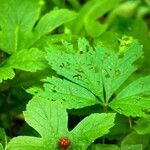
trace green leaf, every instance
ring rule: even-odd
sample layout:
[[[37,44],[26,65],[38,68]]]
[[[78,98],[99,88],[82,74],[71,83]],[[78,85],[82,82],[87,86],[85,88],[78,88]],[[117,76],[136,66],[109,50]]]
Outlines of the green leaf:
[[[102,73],[102,75],[104,86],[106,93],[106,101],[110,101],[109,100],[115,91],[126,81],[137,68],[133,63],[141,57],[143,53],[142,50],[142,46],[136,41],[132,41],[132,43],[125,47],[125,49],[123,53],[121,51],[120,54],[115,54],[117,53],[113,52],[110,54],[106,51],[100,51],[100,47],[99,50],[99,56],[103,57],[102,58],[101,65],[103,75]]]
[[[36,150],[42,150],[40,149],[46,150],[53,149],[57,149],[57,144],[60,138],[63,137],[67,137],[68,133],[67,124],[68,118],[67,113],[65,108],[59,101],[51,102],[45,99],[39,98],[34,98],[28,103],[27,108],[27,109],[24,113],[25,119],[28,124],[32,127],[40,134],[41,138],[32,137],[28,136],[20,136],[11,140],[8,145],[8,150],[10,147],[10,150],[16,150],[17,147],[18,149],[19,150],[26,150],[27,147],[30,150],[36,148]]]
[[[26,71],[35,72],[35,71],[44,69],[46,66],[45,54],[44,52],[39,50],[35,48],[30,48],[32,49],[23,49],[15,53],[8,58],[4,64],[4,66],[9,66],[15,69],[18,69]]]
[[[145,117],[147,118],[141,118],[137,121],[135,126],[133,127],[135,131],[139,134],[143,135],[146,134],[150,134],[150,117]]]
[[[40,15],[41,11],[40,0],[0,0],[1,5],[0,6],[0,25],[1,29],[0,34],[0,49],[10,54],[11,54],[19,50],[24,49],[31,48],[31,47],[36,41],[40,39],[40,37],[50,32],[59,26],[74,19],[76,17],[76,13],[72,11],[70,11],[66,9],[54,10],[46,14],[39,20]]]
[[[34,86],[31,87],[25,91],[28,93],[33,95],[37,95],[35,94],[39,95],[39,93],[42,93],[43,92],[42,88]]]
[[[47,67],[47,63],[45,59],[45,52],[41,51],[36,48],[32,48],[30,49],[23,49],[17,52],[16,52],[9,57],[9,58],[5,60],[2,66],[1,68],[0,66],[0,73],[1,71],[0,78],[0,84],[3,80],[12,79],[15,75],[13,69],[17,69],[25,71],[34,72],[36,72],[38,70],[42,70],[46,68]]]
[[[40,0],[0,0],[0,49],[5,52],[9,54],[15,54],[9,58],[8,57],[8,61],[2,62],[3,63],[5,67],[1,69],[0,67],[0,71],[3,73],[0,76],[0,82],[2,82],[2,80],[11,79],[15,76],[14,75],[13,69],[18,69],[26,71],[35,72],[35,71],[43,69],[45,67],[44,52],[42,52],[33,48],[30,47],[34,45],[35,41],[36,42],[44,35],[50,32],[59,26],[74,19],[76,17],[76,13],[72,11],[70,11],[66,9],[54,10],[49,13],[45,14],[40,20],[39,18],[41,11]],[[6,70],[8,73],[5,75]]]
[[[0,128],[0,150],[2,149],[2,150],[7,147],[7,139],[5,131],[3,128]]]
[[[150,98],[143,97],[137,96],[133,96],[129,97],[120,99],[116,99],[112,101],[109,105],[110,107],[116,111],[121,114],[123,114],[127,116],[138,117],[146,117],[148,116],[150,112],[149,113],[150,107]]]
[[[59,50],[59,47],[49,47],[49,49],[47,49],[48,54],[47,59],[51,67],[59,74],[64,76],[68,79],[86,88],[96,95],[102,97],[102,83],[100,73],[98,66],[95,61],[95,56],[98,60],[98,56],[96,56],[95,52],[90,46],[89,48],[89,43],[84,39],[79,39],[78,44],[78,50],[75,54],[69,53],[68,54]],[[70,52],[73,52],[74,50],[72,45],[68,46],[67,44],[66,49],[71,49]],[[88,49],[90,50],[88,53]],[[55,52],[54,50],[55,48]]]
[[[110,144],[92,144],[92,146],[87,150],[120,150],[118,146]]]
[[[117,96],[118,99],[125,98],[125,97],[129,97],[137,95],[144,94],[144,92],[150,92],[150,75],[145,77],[140,78],[137,80],[136,80],[124,88]]]
[[[118,49],[119,44],[118,41],[118,35],[115,34],[111,32],[105,32],[97,38],[94,39],[95,46],[96,45],[102,45],[106,47],[106,48],[111,50],[114,51],[117,49]]]
[[[72,135],[74,140],[80,145],[86,149],[91,143],[93,143],[96,138],[101,137],[109,132],[109,129],[114,126],[114,124],[115,114],[104,114],[106,113],[99,114],[95,114],[97,113],[93,114],[88,117],[87,117],[78,124],[71,132]],[[80,142],[79,140],[80,138]]]
[[[97,37],[98,36],[106,30],[107,25],[105,24],[100,24],[100,22],[98,21],[96,21],[106,13],[112,9],[118,4],[120,0],[114,0],[110,3],[109,4],[109,0],[105,0],[101,1],[97,0],[89,0],[81,9],[79,12],[79,14],[78,18],[74,21],[72,25],[72,29],[73,33],[78,34],[84,31],[82,31],[84,27],[89,35],[93,37]]]
[[[60,51],[59,52],[59,47],[49,47],[49,49],[47,49],[48,54],[47,59],[49,63],[49,64],[57,73],[78,84],[86,88],[101,99],[102,101],[106,100],[108,102],[113,94],[128,78],[136,69],[135,65],[133,65],[134,62],[142,56],[142,47],[137,41],[133,40],[132,43],[125,47],[125,49],[123,53],[115,52],[110,50],[103,46],[99,45],[97,45],[93,50],[93,48],[89,46],[88,42],[84,39],[79,39],[78,44],[78,50],[75,54],[68,53],[70,54]],[[70,48],[73,53],[74,51],[73,46],[69,46],[65,49]],[[106,99],[104,95],[104,93],[104,89],[106,93]]]
[[[108,26],[107,21],[105,22],[107,23],[101,23],[99,22],[101,21],[97,20],[109,11],[117,6],[118,3],[119,5],[120,0],[112,0],[110,4],[109,1],[110,0],[105,0],[101,1],[97,0],[92,0],[88,2],[83,8],[86,8],[88,10],[85,17],[84,21],[85,25],[85,28],[88,34],[93,37],[97,37],[106,31],[106,30]]]
[[[36,0],[0,0],[0,25],[2,30],[0,32],[0,49],[10,54],[17,51],[18,49],[27,48],[32,42],[34,37],[33,36],[32,29],[39,17],[40,13],[40,8],[38,2],[40,1]]]
[[[136,144],[134,145],[126,145],[121,148],[121,150],[143,150],[142,145],[140,144]]]
[[[39,150],[41,149],[43,150],[47,150],[43,144],[43,142],[41,138],[32,137],[24,136],[20,136],[15,138],[14,138],[9,142],[8,146],[8,150],[33,150],[31,149],[35,150]]]
[[[29,150],[33,149],[38,150],[49,150],[53,149],[55,150],[59,149],[58,144],[61,138],[68,138],[71,142],[70,149],[74,150],[74,149],[78,150],[85,149],[97,138],[100,137],[109,132],[109,130],[114,124],[115,114],[108,113],[98,114],[93,114],[83,119],[72,131],[68,131],[68,117],[67,113],[66,108],[62,102],[58,101],[50,101],[46,99],[38,97],[35,97],[28,103],[26,111],[24,113],[25,118],[26,122],[40,134],[39,137],[24,136],[20,136],[12,139],[8,144],[8,149],[11,150]],[[81,137],[80,141],[78,138]],[[79,135],[82,133],[84,135]]]
[[[119,140],[123,138],[126,134],[130,132],[129,121],[129,120],[126,116],[118,114],[117,113],[115,120],[115,124],[111,129],[109,133],[104,137],[106,138],[113,139],[117,139]]]
[[[10,67],[0,67],[0,83],[4,80],[10,79],[14,78],[15,74],[12,68]]]
[[[0,145],[0,150],[4,150],[4,149],[1,143]]]
[[[63,80],[55,77],[51,77],[53,78],[47,78],[43,81],[47,82],[44,85],[44,92],[39,92],[38,96],[39,95],[43,97],[47,98],[51,100],[59,100],[63,101],[68,109],[72,109],[75,108],[75,109],[84,107],[94,105],[99,103],[95,96],[90,92],[86,89],[78,85],[64,79]]]
[[[35,32],[37,32],[39,37],[40,37],[45,34],[50,32],[59,26],[72,20],[76,18],[76,13],[72,11],[65,9],[62,9],[58,10],[54,10],[50,12],[43,16],[37,25],[35,29]]]
[[[37,131],[38,131],[43,138],[51,138],[57,136],[56,138],[60,137],[64,134],[68,132],[67,125],[67,121],[68,119],[66,110],[65,110],[63,105],[61,105],[61,103],[57,101],[53,102],[49,102],[49,101],[39,97],[40,98],[33,98],[31,102],[27,105],[27,111],[24,112],[26,122],[31,126]]]
[[[113,19],[116,17],[128,18],[132,17],[132,16],[135,12],[140,2],[138,1],[133,1],[135,2],[131,1],[124,1],[124,3],[122,3],[111,12],[110,13],[110,18],[108,18],[112,21],[111,19]],[[122,28],[126,27],[124,26],[120,27]],[[120,21],[119,18],[118,21]],[[125,29],[128,30],[130,29]],[[116,20],[112,20],[114,21]],[[122,31],[124,31],[123,29]]]
[[[134,145],[138,144],[139,146],[140,148],[141,146],[140,145],[142,145],[142,148],[141,150],[146,148],[149,144],[149,137],[145,135],[137,135],[139,134],[132,132],[134,133],[131,133],[124,138],[121,143],[121,147],[127,146]]]
[[[86,22],[85,27],[88,34],[92,37],[94,37],[94,38],[99,36],[107,30],[108,26],[108,24],[100,24],[100,22],[93,20],[90,19],[92,18],[88,18],[85,22]]]

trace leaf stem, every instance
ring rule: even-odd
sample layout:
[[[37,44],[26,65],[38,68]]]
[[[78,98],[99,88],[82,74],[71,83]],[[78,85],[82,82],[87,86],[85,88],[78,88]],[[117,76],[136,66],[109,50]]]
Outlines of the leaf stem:
[[[102,144],[105,144],[105,137],[103,137],[102,140]]]
[[[108,104],[109,103],[105,102],[103,104],[103,111],[106,112],[108,111]]]
[[[132,120],[130,116],[128,120],[129,122],[129,127],[132,128]]]

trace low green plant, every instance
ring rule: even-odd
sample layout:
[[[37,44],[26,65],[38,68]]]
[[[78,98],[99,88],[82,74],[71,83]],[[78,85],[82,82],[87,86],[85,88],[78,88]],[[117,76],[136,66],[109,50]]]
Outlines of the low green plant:
[[[104,150],[150,150],[150,86],[149,63],[149,49],[150,45],[149,28],[150,2],[147,0],[111,0],[89,0],[85,1],[77,0],[0,0],[0,128],[0,150]]]

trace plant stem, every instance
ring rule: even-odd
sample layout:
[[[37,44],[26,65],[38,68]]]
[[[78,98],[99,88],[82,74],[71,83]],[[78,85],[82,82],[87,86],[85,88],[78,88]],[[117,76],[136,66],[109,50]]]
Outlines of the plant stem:
[[[128,118],[129,122],[129,127],[132,128],[132,120],[129,116],[129,120]]]
[[[108,103],[106,102],[103,103],[103,108],[104,112],[107,112],[108,110]]]
[[[105,137],[103,137],[102,140],[102,144],[105,144]]]

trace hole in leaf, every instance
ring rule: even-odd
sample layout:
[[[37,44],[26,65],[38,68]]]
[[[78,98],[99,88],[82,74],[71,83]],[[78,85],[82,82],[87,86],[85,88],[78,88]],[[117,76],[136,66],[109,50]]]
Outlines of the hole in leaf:
[[[66,102],[66,99],[63,98],[62,101]]]
[[[105,75],[106,78],[110,78],[110,75],[108,74]]]
[[[57,91],[54,89],[52,89],[52,92],[56,93]]]
[[[80,50],[80,54],[83,54],[85,52],[81,51]]]
[[[83,77],[79,74],[77,74],[73,76],[73,78],[80,79]]]
[[[66,67],[65,66],[63,62],[60,66],[62,68]]]

